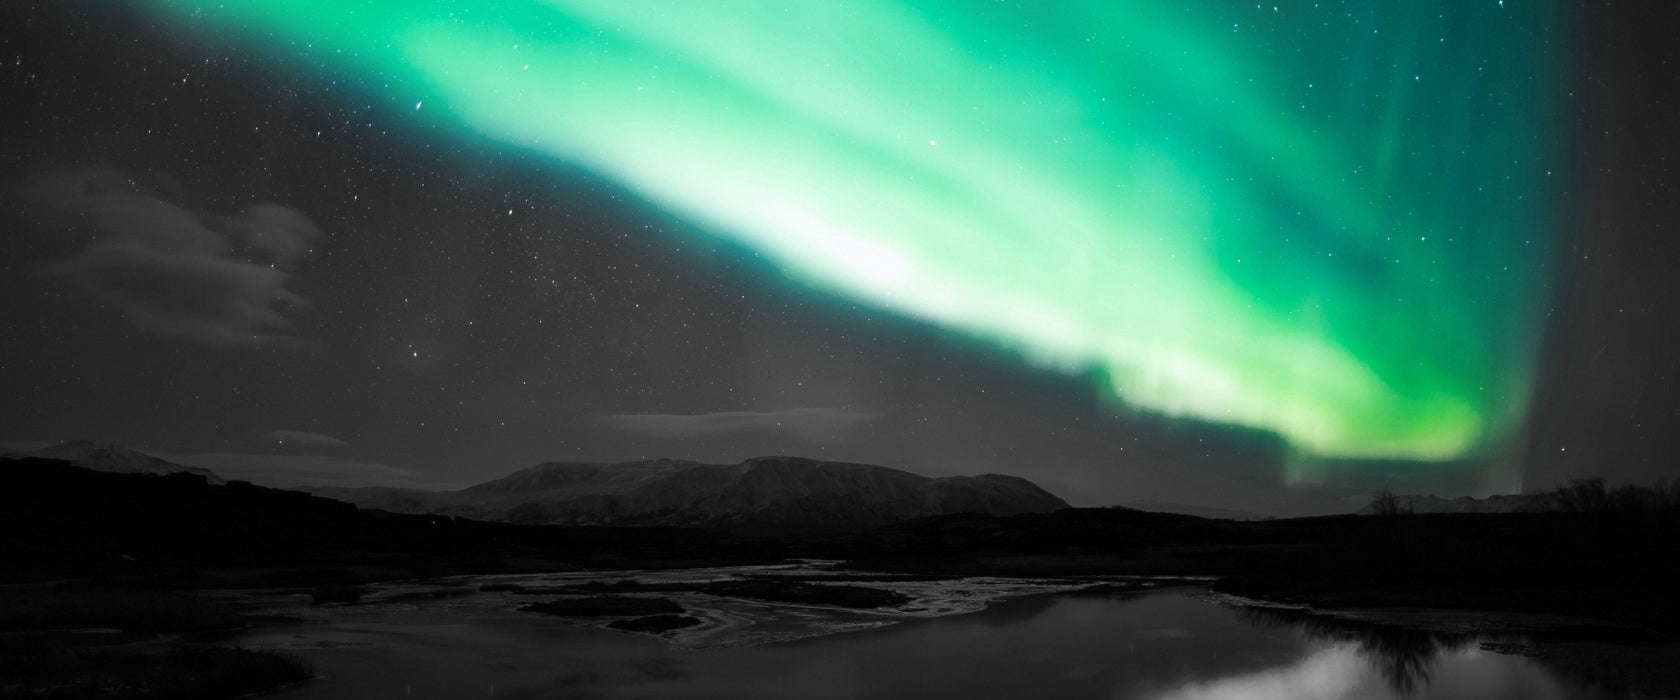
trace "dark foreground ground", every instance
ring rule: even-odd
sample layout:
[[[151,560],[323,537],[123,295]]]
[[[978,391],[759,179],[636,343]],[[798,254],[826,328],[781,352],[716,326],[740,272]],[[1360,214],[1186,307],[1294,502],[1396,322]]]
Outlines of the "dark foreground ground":
[[[248,621],[192,596],[194,589],[296,587],[323,602],[352,602],[361,583],[461,574],[742,565],[800,557],[846,560],[849,568],[940,576],[989,574],[1080,578],[1115,574],[1216,576],[1216,591],[1358,613],[1362,623],[1443,635],[1472,618],[1431,616],[1429,610],[1475,611],[1491,626],[1537,630],[1532,647],[1519,650],[1607,683],[1657,697],[1680,695],[1680,563],[1672,552],[1680,538],[1680,514],[1668,507],[1560,513],[1350,516],[1239,523],[1120,509],[1079,509],[1015,517],[947,516],[860,534],[792,539],[752,538],[682,529],[521,526],[368,511],[310,495],[243,484],[211,486],[198,477],[100,474],[41,459],[10,462],[0,481],[0,697],[234,697],[299,681],[308,671],[287,659],[204,643]],[[884,590],[779,582],[741,584],[716,594],[867,607],[893,603]],[[683,624],[674,611],[631,610],[649,628]],[[608,596],[589,605],[612,607],[616,590],[571,592]],[[547,612],[579,615],[562,603]]]

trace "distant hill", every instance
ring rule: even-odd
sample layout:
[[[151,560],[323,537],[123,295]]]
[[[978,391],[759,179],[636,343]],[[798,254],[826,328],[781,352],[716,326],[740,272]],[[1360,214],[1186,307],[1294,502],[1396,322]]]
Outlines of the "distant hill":
[[[885,467],[789,457],[760,457],[729,466],[665,459],[612,464],[555,462],[538,465],[498,479],[456,491],[438,492],[385,488],[305,488],[312,493],[390,512],[437,514],[522,524],[681,526],[744,533],[802,534],[856,532],[925,517],[962,513],[1001,515],[1050,512],[1068,507],[1064,501],[1022,478],[997,474],[931,478]]]
[[[1243,521],[1267,519],[1272,516],[1244,511],[1153,500],[1135,500],[1125,503],[1124,507],[1148,512],[1181,514],[1213,519],[1241,520]]]
[[[0,545],[0,585],[26,581],[74,579],[121,581],[135,576],[146,586],[293,586],[444,575],[450,573],[700,566],[774,561],[776,552],[733,535],[667,528],[531,527],[431,516],[365,511],[340,501],[238,481],[217,485],[196,474],[113,473],[75,468],[63,460],[19,458],[0,469]]]
[[[102,445],[88,440],[71,440],[33,451],[23,452],[8,450],[0,453],[0,459],[17,459],[30,458],[65,461],[82,468],[101,472],[165,475],[176,473],[188,473],[204,477],[211,484],[223,483],[223,479],[211,470],[178,464],[147,454],[118,445],[107,443]]]
[[[1448,499],[1430,495],[1395,495],[1396,505],[1400,511],[1418,514],[1461,513],[1525,513],[1554,511],[1558,509],[1557,498],[1553,493],[1530,494],[1496,495],[1483,498],[1461,497]],[[1367,515],[1376,513],[1372,504],[1358,510],[1356,514]]]

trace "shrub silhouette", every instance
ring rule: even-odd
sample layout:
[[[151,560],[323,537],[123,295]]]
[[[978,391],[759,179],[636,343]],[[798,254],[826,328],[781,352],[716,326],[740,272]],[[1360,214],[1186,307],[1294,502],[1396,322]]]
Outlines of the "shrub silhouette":
[[[1652,513],[1680,510],[1680,482],[1659,481],[1650,486],[1630,484],[1611,490],[1607,488],[1604,478],[1572,478],[1555,490],[1555,500],[1560,511],[1571,513]]]
[[[1409,514],[1413,512],[1411,504],[1405,501],[1388,489],[1383,489],[1373,493],[1370,504],[1370,510],[1373,515],[1386,516]]]
[[[1572,478],[1564,485],[1558,487],[1556,493],[1557,502],[1560,509],[1566,512],[1583,513],[1601,512],[1607,510],[1609,503],[1606,492],[1605,481],[1601,478]]]

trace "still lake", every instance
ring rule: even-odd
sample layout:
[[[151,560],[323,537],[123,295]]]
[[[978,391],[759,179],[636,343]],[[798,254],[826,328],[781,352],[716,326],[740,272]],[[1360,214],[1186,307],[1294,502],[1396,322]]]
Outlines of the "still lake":
[[[236,594],[248,608],[302,619],[253,628],[230,643],[284,652],[308,664],[316,680],[269,697],[278,699],[471,698],[1090,698],[1151,700],[1403,698],[1430,699],[1587,699],[1610,697],[1524,657],[1485,650],[1476,639],[1342,629],[1278,612],[1232,604],[1195,587],[1171,586],[1143,593],[1080,593],[1065,582],[1007,579],[862,584],[903,591],[915,601],[896,610],[858,612],[683,594],[667,595],[705,623],[665,637],[607,629],[604,620],[579,620],[519,611],[521,604],[554,598],[478,589],[488,583],[534,585],[631,578],[644,581],[708,580],[788,570],[757,568],[511,577],[466,577],[448,581],[378,587],[358,605],[312,606],[294,594]]]

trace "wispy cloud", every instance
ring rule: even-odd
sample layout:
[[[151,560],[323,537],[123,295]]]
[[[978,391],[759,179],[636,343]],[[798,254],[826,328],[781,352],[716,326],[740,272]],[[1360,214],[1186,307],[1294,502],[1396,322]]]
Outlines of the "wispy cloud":
[[[859,427],[875,419],[872,414],[833,408],[797,408],[770,412],[736,411],[699,414],[616,414],[604,416],[599,420],[605,427],[622,432],[668,439],[694,438],[746,432],[777,431],[790,433],[812,442],[828,442],[845,438]]]
[[[292,324],[285,314],[310,304],[287,287],[289,271],[309,253],[311,242],[324,235],[303,213],[277,204],[256,204],[233,216],[197,211],[158,197],[116,170],[82,168],[55,171],[35,178],[23,189],[27,196],[44,205],[73,230],[92,232],[94,238],[77,256],[49,265],[46,272],[72,281],[92,297],[119,310],[140,331],[215,345],[262,345],[290,339]]]
[[[340,448],[349,445],[346,441],[327,435],[298,430],[286,429],[279,429],[264,434],[265,438],[279,445],[295,447],[320,448]]]

